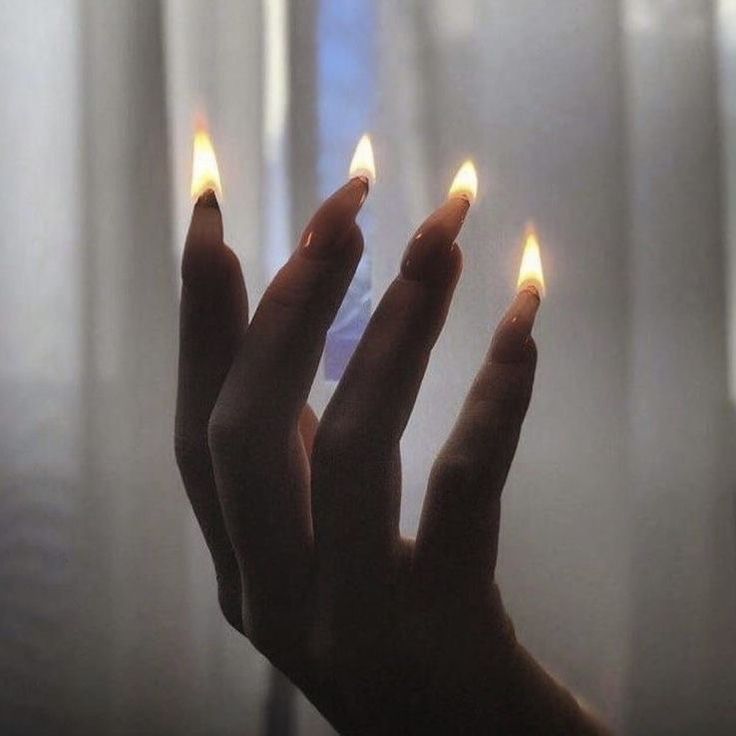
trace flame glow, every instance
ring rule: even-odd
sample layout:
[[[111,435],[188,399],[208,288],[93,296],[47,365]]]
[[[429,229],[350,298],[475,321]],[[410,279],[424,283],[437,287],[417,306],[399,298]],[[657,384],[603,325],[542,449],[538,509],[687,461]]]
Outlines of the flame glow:
[[[350,178],[361,176],[366,177],[370,184],[374,184],[376,180],[376,173],[373,149],[370,138],[366,133],[360,139],[356,147],[350,164],[349,173]]]
[[[527,230],[522,260],[517,285],[517,292],[528,285],[535,287],[541,296],[545,296],[545,285],[538,237],[535,229],[530,226]]]
[[[477,172],[473,163],[471,160],[466,160],[461,166],[456,174],[450,187],[448,197],[462,196],[466,197],[471,204],[474,202],[477,196],[478,184]]]
[[[209,189],[213,189],[218,196],[222,196],[222,191],[218,165],[211,139],[206,130],[200,128],[196,132],[194,137],[191,188],[191,195],[194,200]]]

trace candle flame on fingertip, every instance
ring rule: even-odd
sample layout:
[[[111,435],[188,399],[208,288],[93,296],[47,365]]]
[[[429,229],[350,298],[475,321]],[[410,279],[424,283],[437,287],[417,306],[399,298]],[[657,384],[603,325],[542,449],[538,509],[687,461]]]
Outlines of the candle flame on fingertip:
[[[460,167],[454,178],[449,190],[448,197],[453,197],[460,196],[465,197],[472,205],[477,198],[478,184],[478,179],[476,169],[472,160],[466,160]]]
[[[517,291],[521,291],[525,286],[530,286],[535,287],[541,297],[545,295],[545,284],[540,252],[539,239],[535,228],[531,224],[527,229],[525,240],[524,249],[517,284]]]
[[[373,150],[371,140],[368,134],[364,134],[357,143],[349,168],[349,174],[350,178],[361,177],[365,177],[371,185],[375,183],[376,179],[376,171]]]
[[[191,182],[191,197],[195,200],[207,190],[212,189],[218,196],[222,196],[222,189],[218,165],[211,138],[207,130],[200,126],[195,133],[193,144],[192,177]]]

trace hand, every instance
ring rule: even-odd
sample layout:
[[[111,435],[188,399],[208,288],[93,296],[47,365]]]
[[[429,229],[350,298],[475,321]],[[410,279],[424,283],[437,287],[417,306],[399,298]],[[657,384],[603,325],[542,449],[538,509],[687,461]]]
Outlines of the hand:
[[[454,242],[469,206],[464,197],[451,198],[421,226],[410,242],[398,276],[386,292],[320,422],[306,403],[329,328],[360,259],[364,240],[354,220],[368,192],[367,182],[355,177],[322,205],[307,227],[297,250],[272,282],[249,323],[245,288],[237,259],[223,242],[222,219],[213,193],[204,194],[195,207],[182,265],[181,338],[176,435],[177,458],[188,494],[214,561],[220,606],[227,620],[293,681],[342,734],[416,734],[447,733],[550,734],[603,733],[603,729],[518,644],[494,581],[502,491],[532,391],[537,350],[530,335],[539,300],[533,289],[520,291],[502,320],[457,423],[433,467],[417,540],[402,539],[399,532],[401,474],[399,444],[461,270],[461,252]]]

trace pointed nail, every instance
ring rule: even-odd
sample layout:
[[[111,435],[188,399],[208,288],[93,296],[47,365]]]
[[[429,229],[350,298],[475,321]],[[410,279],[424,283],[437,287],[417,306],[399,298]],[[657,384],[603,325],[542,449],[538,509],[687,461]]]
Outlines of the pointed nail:
[[[358,175],[350,180],[326,200],[317,211],[305,229],[300,242],[300,246],[308,257],[317,259],[328,258],[339,252],[344,241],[343,237],[353,224],[368,195],[369,187],[364,177]]]
[[[524,287],[519,291],[506,314],[499,325],[494,336],[491,349],[491,360],[501,363],[519,363],[525,361],[530,354],[532,344],[531,333],[541,301],[537,290],[534,286],[530,285]]]
[[[432,283],[446,283],[454,277],[457,267],[457,255],[458,247],[455,240],[460,231],[469,208],[469,201],[463,197],[452,197],[426,219],[413,236],[403,256],[401,267],[401,274],[405,279]]]

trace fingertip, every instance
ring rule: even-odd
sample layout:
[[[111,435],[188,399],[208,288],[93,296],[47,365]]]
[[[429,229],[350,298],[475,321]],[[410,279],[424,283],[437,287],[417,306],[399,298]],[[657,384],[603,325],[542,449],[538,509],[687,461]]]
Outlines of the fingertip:
[[[208,189],[195,203],[193,209],[186,242],[186,246],[195,246],[208,243],[221,243],[223,239],[223,223],[220,209],[213,191]]]
[[[330,244],[330,253],[328,259],[313,252],[309,252],[303,248],[298,249],[292,256],[292,260],[298,261],[306,258],[306,264],[310,264],[310,268],[315,266],[326,273],[331,272],[353,271],[361,259],[364,249],[364,237],[361,229],[356,223],[352,223],[343,234]]]
[[[490,358],[493,362],[506,363],[521,363],[530,360],[536,360],[536,345],[531,335],[532,330],[540,302],[538,292],[523,288],[516,296],[497,328],[492,341]]]
[[[221,213],[218,207],[202,203],[203,194],[194,206],[182,256],[181,271],[182,281],[189,286],[196,286],[203,282],[210,282],[236,270],[240,272],[240,265],[237,256],[223,243],[223,226]]]
[[[443,286],[456,280],[459,274],[458,269],[463,262],[455,239],[462,227],[467,209],[467,200],[458,197],[450,200],[432,213],[415,232],[405,250],[401,263],[401,275],[408,280]]]
[[[309,257],[320,260],[332,258],[337,251],[341,251],[340,245],[355,223],[356,218],[368,194],[368,186],[361,177],[354,177],[324,201],[314,214],[301,236],[299,248]]]

